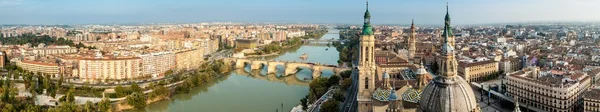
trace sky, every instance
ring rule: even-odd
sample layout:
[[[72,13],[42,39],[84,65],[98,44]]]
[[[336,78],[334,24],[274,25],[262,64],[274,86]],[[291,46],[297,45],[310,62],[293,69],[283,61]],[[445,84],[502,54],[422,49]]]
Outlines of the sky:
[[[365,8],[365,0],[0,0],[0,24],[45,24],[49,25],[60,24],[134,24],[157,23],[188,23],[211,22],[276,22],[309,23],[352,24],[362,24]],[[600,22],[600,0],[369,0],[372,24],[409,24],[411,19],[415,18],[415,24],[442,25],[445,13],[445,3],[449,3],[452,24],[480,24],[526,22]]]

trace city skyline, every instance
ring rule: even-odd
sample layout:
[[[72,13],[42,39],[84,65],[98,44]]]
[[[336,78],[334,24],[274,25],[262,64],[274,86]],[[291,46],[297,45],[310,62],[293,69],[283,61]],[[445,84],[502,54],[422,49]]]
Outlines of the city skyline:
[[[186,23],[209,22],[265,22],[288,23],[315,23],[348,24],[360,23],[362,18],[358,18],[364,10],[364,0],[356,0],[345,2],[338,0],[319,1],[315,0],[260,0],[250,1],[246,0],[190,1],[185,0],[176,2],[160,1],[140,1],[136,0],[124,1],[107,0],[103,1],[75,1],[71,0],[51,1],[27,0],[0,0],[0,14],[4,17],[0,20],[0,24],[42,24],[46,25],[63,24],[137,24],[160,23]],[[445,1],[374,0],[371,5],[374,24],[409,24],[411,19],[415,18],[415,24],[428,25],[439,25],[443,24],[439,18],[445,13],[442,9],[446,2],[453,8],[450,12],[456,20],[453,24],[458,25],[530,22],[600,22],[600,15],[591,14],[596,10],[600,10],[600,7],[594,7],[593,4],[600,4],[600,1],[588,0],[563,1],[559,0],[529,0],[525,1],[511,0],[502,1],[498,0],[486,1],[467,0],[463,1]]]

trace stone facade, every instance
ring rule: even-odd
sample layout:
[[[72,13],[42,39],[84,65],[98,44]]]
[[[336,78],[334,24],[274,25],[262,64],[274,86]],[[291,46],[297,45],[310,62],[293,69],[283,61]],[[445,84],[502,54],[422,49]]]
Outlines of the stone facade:
[[[472,82],[485,81],[491,76],[489,75],[497,74],[499,68],[498,66],[498,62],[497,62],[493,60],[486,60],[488,61],[470,62],[460,62],[458,68],[458,75],[462,76],[467,82]]]
[[[578,73],[566,75],[555,75],[551,74],[541,75],[538,67],[529,67],[520,71],[514,72],[507,76],[508,81],[507,84],[508,96],[514,97],[518,97],[518,103],[524,106],[537,109],[541,111],[564,112],[572,112],[577,110],[576,105],[578,105],[582,93],[590,87],[591,79],[590,77],[583,73]]]

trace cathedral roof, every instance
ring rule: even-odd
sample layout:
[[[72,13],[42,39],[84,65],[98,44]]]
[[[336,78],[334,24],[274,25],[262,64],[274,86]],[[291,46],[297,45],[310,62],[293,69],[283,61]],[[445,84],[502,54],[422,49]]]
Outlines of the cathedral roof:
[[[392,90],[388,99],[390,101],[398,100],[398,96],[396,94],[395,90]]]
[[[429,72],[425,69],[423,65],[420,65],[420,66],[415,73],[416,74],[428,74]]]
[[[408,90],[403,93],[402,94],[402,99],[405,101],[414,103],[418,103],[421,97],[422,91],[422,90],[415,89],[413,88],[409,88]]]
[[[439,76],[434,78],[432,82],[423,90],[419,104],[420,104],[420,109],[426,112],[470,112],[477,108],[477,103],[472,89],[470,86],[462,77],[458,76],[444,77]]]

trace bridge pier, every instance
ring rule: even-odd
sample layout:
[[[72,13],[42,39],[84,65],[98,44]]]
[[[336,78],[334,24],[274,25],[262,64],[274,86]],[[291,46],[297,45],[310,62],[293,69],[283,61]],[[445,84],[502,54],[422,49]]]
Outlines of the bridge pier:
[[[276,65],[269,64],[267,67],[267,74],[275,74],[277,71]]]
[[[322,71],[320,66],[313,66],[312,70],[313,74],[312,72],[312,78],[313,80],[320,77],[322,73]]]
[[[236,61],[235,68],[238,69],[244,68],[245,64],[245,63],[240,61]]]
[[[284,73],[285,74],[282,74],[282,76],[286,76],[295,74],[295,73],[299,71],[295,68],[297,67],[286,67]]]
[[[261,63],[259,63],[253,62],[251,65],[251,70],[255,70],[260,69],[261,65]]]

